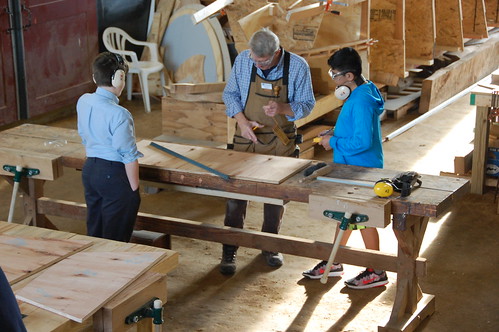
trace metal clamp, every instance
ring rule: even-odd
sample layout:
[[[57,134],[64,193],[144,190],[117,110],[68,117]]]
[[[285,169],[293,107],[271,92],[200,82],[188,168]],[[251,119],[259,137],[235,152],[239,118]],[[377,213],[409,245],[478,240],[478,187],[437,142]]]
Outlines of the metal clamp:
[[[164,323],[162,301],[157,297],[152,299],[145,304],[137,310],[125,318],[125,324],[130,325],[138,322],[144,318],[153,318],[153,324],[160,325]]]
[[[345,218],[345,212],[327,210],[323,210],[323,215],[328,218],[334,219],[340,221],[340,228],[346,230],[348,226],[349,223],[355,224],[359,223],[366,222],[369,220],[369,216],[362,214],[351,214],[351,218]]]
[[[8,172],[13,173],[14,173],[14,181],[16,182],[20,182],[22,176],[31,177],[31,176],[35,176],[40,174],[40,170],[38,169],[27,168],[23,168],[19,170],[19,166],[5,165],[4,164],[3,169]]]

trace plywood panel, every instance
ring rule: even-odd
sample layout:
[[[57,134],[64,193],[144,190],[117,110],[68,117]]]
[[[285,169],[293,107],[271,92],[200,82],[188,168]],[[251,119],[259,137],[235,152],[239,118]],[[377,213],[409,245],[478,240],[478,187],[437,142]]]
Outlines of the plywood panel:
[[[486,21],[484,0],[461,0],[463,15],[463,36],[466,38],[472,38],[476,39],[487,38],[488,36]]]
[[[309,50],[313,45],[322,18],[322,14],[300,20],[289,22],[286,21],[287,9],[296,0],[282,0],[274,7],[273,11],[274,19],[271,25],[266,26],[280,37],[281,46],[290,51],[296,51]],[[260,9],[268,4],[266,0],[254,0],[250,1],[244,0],[235,0],[234,3],[225,8],[231,27],[231,32],[238,52],[248,48],[248,39],[238,22],[239,20]],[[298,6],[304,6],[316,3],[316,0],[304,0]],[[257,28],[260,28],[265,26],[261,26]]]
[[[425,64],[429,65],[433,64],[435,39],[435,29],[434,0],[405,0],[406,7],[405,10],[405,31],[406,61],[416,65]]]
[[[462,21],[461,0],[435,0],[435,12],[436,34],[436,49],[440,51],[462,51],[464,48],[463,34]]]
[[[162,131],[163,135],[174,136],[194,140],[204,140],[218,142],[225,142],[227,139],[227,117],[225,113],[225,105],[222,103],[200,102],[191,102],[181,101],[165,96],[162,100]]]
[[[223,149],[207,148],[203,147],[161,142],[154,142],[183,156],[223,173],[228,175],[232,178],[259,182],[274,183],[278,184],[305,168],[310,164],[310,160],[304,160],[295,158],[264,155],[259,154],[230,151]],[[139,163],[144,166],[150,166],[165,169],[170,169],[181,170],[189,173],[200,174],[212,173],[181,159],[166,153],[149,145],[151,141],[143,140],[137,144],[140,151],[144,153],[144,157],[139,159]]]
[[[486,18],[486,22],[488,27],[499,27],[499,1],[497,0],[485,0]]]
[[[10,284],[15,283],[63,259],[68,256],[86,248],[92,244],[92,241],[79,241],[73,240],[34,238],[0,235],[0,265],[5,273]]]
[[[325,47],[331,45],[335,45],[347,43],[361,39],[367,39],[369,34],[368,27],[365,23],[369,20],[367,9],[368,1],[359,4],[344,6],[332,4],[331,9],[339,13],[339,15],[328,12],[324,13],[318,33],[318,34],[313,46],[315,48]]]
[[[402,78],[406,76],[405,67],[405,35],[404,0],[371,0],[370,23],[370,37],[377,41],[370,49],[371,78],[377,82],[392,85],[396,85],[397,78]]]
[[[81,323],[99,309],[111,298],[140,276],[149,268],[166,255],[165,253],[153,252],[79,252],[50,267],[23,288],[16,292],[16,298]]]

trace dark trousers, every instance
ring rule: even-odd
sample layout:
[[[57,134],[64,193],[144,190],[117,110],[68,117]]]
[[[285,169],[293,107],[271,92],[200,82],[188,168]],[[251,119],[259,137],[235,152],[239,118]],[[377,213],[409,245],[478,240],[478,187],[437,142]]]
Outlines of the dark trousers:
[[[82,179],[85,190],[85,198],[87,206],[87,234],[91,236],[126,242],[130,240],[141,200],[139,190],[132,191],[126,173],[125,167],[123,163],[110,161],[98,158],[88,157],[83,168]]]
[[[246,214],[247,205],[248,201],[242,200],[231,199],[227,201],[226,208],[226,213],[223,225],[238,228],[243,228]],[[264,218],[261,231],[269,233],[277,234],[279,231],[283,215],[285,210],[284,206],[270,204],[264,203]]]
[[[0,331],[19,332],[26,332],[26,329],[23,323],[21,314],[15,296],[5,275],[2,269],[0,268]]]

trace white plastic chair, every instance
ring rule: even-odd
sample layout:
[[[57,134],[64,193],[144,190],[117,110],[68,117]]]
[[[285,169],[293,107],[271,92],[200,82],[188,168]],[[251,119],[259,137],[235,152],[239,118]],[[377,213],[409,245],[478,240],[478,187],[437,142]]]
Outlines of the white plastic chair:
[[[166,95],[165,88],[165,79],[163,70],[164,66],[162,62],[159,60],[158,51],[158,47],[156,43],[140,41],[133,38],[120,28],[114,27],[107,27],[103,33],[103,42],[107,50],[110,52],[119,54],[127,60],[129,68],[126,81],[127,93],[127,99],[131,101],[132,95],[132,74],[138,74],[141,90],[146,112],[151,112],[149,93],[148,80],[148,74],[159,72],[162,86],[162,92],[164,97]],[[139,61],[136,53],[130,50],[126,50],[127,43],[142,46],[149,48],[150,60],[148,61]]]

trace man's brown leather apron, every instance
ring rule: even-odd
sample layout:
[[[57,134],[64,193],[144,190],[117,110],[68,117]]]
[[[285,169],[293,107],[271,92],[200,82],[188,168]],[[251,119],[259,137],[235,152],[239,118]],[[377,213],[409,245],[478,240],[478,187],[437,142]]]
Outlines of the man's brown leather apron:
[[[283,77],[277,80],[267,80],[256,74],[256,66],[252,67],[251,80],[244,112],[245,116],[250,120],[263,124],[264,128],[258,128],[254,131],[258,140],[257,144],[241,136],[241,129],[237,125],[234,137],[234,150],[239,151],[281,156],[293,156],[295,152],[296,148],[295,140],[296,136],[296,129],[293,122],[288,121],[285,115],[277,115],[274,117],[278,124],[286,134],[291,141],[285,146],[278,137],[274,134],[273,129],[276,123],[273,118],[266,115],[263,110],[263,106],[267,105],[270,100],[283,103],[288,103],[288,85],[289,59],[289,52],[284,52],[284,66]]]

